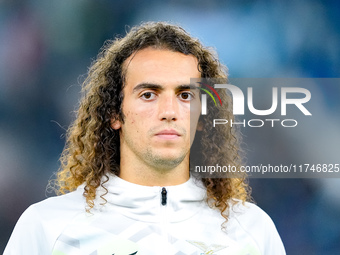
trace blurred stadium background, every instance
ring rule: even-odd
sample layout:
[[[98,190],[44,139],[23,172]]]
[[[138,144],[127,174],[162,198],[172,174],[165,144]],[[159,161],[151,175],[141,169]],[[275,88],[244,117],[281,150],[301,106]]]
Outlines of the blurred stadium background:
[[[52,195],[45,192],[47,183],[59,166],[58,159],[63,148],[65,131],[74,117],[74,111],[80,95],[80,81],[106,39],[111,39],[118,35],[124,35],[129,26],[139,24],[143,21],[167,21],[181,25],[205,44],[216,48],[222,62],[228,66],[231,77],[252,78],[283,77],[340,78],[340,2],[336,0],[321,1],[311,0],[286,1],[252,0],[229,1],[205,0],[140,1],[134,0],[119,1],[61,0],[0,0],[0,196],[0,253],[4,249],[15,224],[22,212],[30,205]],[[273,218],[289,255],[311,254],[331,255],[340,253],[340,179],[325,179],[250,179],[254,200]],[[248,163],[255,162],[258,154],[261,158],[276,159],[281,163],[290,162],[301,154],[306,160],[315,156],[326,159],[331,155],[339,161],[325,163],[339,163],[340,86],[318,86],[317,107],[328,113],[322,121],[327,122],[329,128],[320,131],[318,136],[297,134],[293,136],[285,133],[273,133],[268,136],[248,129],[244,130],[245,143],[252,148],[248,156]],[[307,141],[315,141],[314,146],[303,149]],[[325,146],[328,150],[317,149],[319,145]]]

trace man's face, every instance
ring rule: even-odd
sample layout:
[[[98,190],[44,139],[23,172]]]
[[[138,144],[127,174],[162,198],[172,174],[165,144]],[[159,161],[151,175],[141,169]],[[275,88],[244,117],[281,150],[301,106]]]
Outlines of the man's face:
[[[122,109],[124,116],[124,123],[116,121],[111,124],[114,129],[120,129],[121,155],[133,162],[161,170],[166,170],[177,166],[185,160],[188,162],[190,147],[192,143],[200,113],[200,104],[199,93],[197,89],[190,89],[190,78],[200,78],[197,59],[193,56],[167,50],[163,50],[150,48],[147,48],[139,51],[125,61],[124,66],[126,73],[125,85],[123,90],[124,96],[122,105]]]

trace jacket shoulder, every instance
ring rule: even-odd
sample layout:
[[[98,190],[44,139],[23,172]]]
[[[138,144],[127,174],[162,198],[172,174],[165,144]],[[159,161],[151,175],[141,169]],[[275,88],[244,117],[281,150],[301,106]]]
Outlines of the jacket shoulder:
[[[243,202],[239,201],[231,207],[229,218],[246,234],[253,239],[263,254],[267,255],[272,254],[277,254],[281,255],[286,254],[283,244],[274,223],[268,214],[258,206],[252,203],[248,202]]]
[[[80,213],[84,213],[86,204],[85,199],[82,194],[81,190],[77,190],[61,196],[51,197],[28,207],[20,217],[13,231],[5,250],[4,255],[44,254],[50,254],[53,248],[54,242],[68,223],[72,221],[74,217]]]

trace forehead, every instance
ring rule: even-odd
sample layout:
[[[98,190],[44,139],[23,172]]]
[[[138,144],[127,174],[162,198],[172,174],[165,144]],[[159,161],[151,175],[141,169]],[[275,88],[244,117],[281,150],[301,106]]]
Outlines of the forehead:
[[[125,70],[125,87],[138,85],[140,83],[151,83],[165,85],[169,85],[190,84],[190,78],[200,78],[201,74],[198,70],[198,61],[196,57],[192,55],[186,55],[178,52],[174,52],[166,49],[161,49],[147,48],[139,51],[132,55],[125,61],[123,66]]]

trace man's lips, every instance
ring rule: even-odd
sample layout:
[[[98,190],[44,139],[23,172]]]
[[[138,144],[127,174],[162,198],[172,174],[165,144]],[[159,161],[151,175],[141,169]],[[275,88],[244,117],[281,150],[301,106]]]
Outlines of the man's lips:
[[[163,130],[155,134],[156,137],[163,139],[175,139],[181,136],[176,130],[170,129],[168,130]]]

